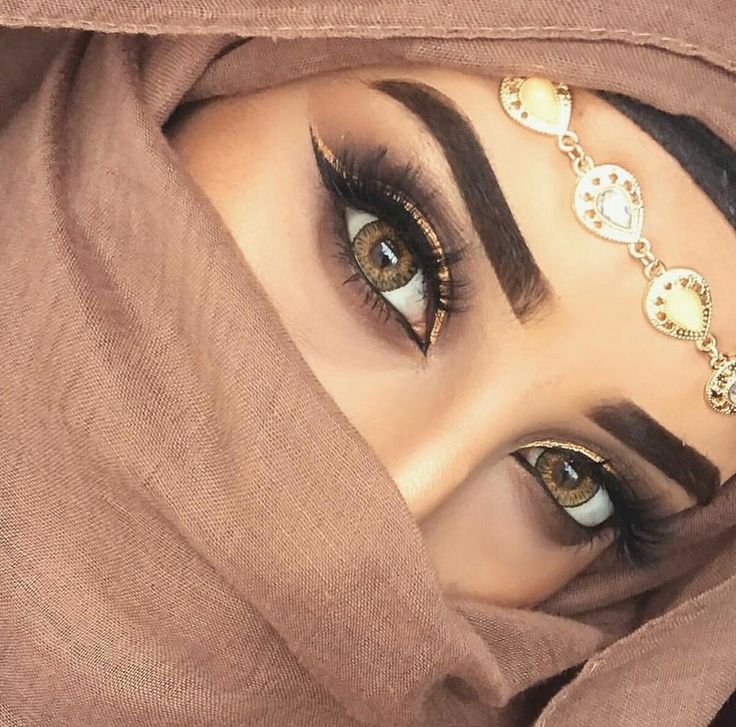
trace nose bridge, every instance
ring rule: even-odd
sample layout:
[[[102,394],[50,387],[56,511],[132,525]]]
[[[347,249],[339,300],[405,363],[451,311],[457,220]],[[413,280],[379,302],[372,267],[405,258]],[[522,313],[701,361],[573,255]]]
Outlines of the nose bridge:
[[[519,439],[556,408],[564,411],[573,392],[560,383],[562,372],[559,367],[549,365],[546,358],[520,354],[516,348],[484,362],[480,356],[464,365],[464,375],[457,377],[453,386],[453,393],[429,434],[400,462],[391,467],[391,472],[417,520],[425,518],[476,472],[501,458],[517,447]]]

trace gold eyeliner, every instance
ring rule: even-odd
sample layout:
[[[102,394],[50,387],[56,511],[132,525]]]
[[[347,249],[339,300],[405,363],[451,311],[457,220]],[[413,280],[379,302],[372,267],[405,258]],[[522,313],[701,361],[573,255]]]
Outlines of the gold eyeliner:
[[[449,268],[443,248],[434,230],[419,209],[400,191],[388,185],[381,184],[381,189],[395,201],[403,207],[422,231],[432,248],[439,262],[437,275],[441,284],[446,285],[450,283],[451,279]],[[319,135],[311,125],[310,132],[313,142],[319,153],[325,160],[343,179],[357,181],[355,177],[347,173],[334,152]],[[432,328],[429,334],[429,346],[434,345],[445,320],[447,312],[440,307],[436,307]]]
[[[579,444],[551,439],[540,439],[524,445],[521,449],[526,449],[535,447],[552,448],[556,448],[574,452],[586,456],[592,461],[601,466],[611,474],[615,476],[615,472],[609,465],[607,460],[595,452],[584,446]]]

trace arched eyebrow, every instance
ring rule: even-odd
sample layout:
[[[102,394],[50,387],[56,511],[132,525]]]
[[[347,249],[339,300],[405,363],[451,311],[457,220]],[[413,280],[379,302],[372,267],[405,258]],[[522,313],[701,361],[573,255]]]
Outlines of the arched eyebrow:
[[[631,401],[626,399],[598,405],[588,412],[588,418],[658,469],[672,480],[678,483],[701,504],[706,504],[712,500],[720,485],[720,471],[712,461],[678,438]]]
[[[456,106],[452,100],[430,85],[402,80],[389,79],[370,82],[369,86],[391,97],[402,104],[421,122],[440,146],[468,211],[472,223],[504,293],[517,319],[524,322],[533,317],[551,298],[551,287],[536,262],[518,226],[503,194],[489,160],[471,122]]]

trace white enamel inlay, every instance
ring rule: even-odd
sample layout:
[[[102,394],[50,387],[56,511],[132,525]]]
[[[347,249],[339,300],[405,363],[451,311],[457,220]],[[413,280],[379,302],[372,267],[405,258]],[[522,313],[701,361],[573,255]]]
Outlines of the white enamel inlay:
[[[368,224],[379,219],[379,218],[372,214],[365,211],[356,209],[348,206],[345,211],[345,217],[349,235],[351,240],[355,238],[362,228]]]
[[[734,406],[736,406],[736,382],[734,382],[734,383],[731,387],[729,393],[729,399]]]
[[[426,294],[424,274],[419,268],[410,281],[403,286],[393,290],[383,292],[380,294],[403,315],[412,326],[416,326],[425,322],[426,314]]]
[[[586,527],[594,527],[606,521],[614,512],[614,506],[605,488],[601,486],[594,496],[586,502],[574,507],[564,507],[565,511],[580,524]]]

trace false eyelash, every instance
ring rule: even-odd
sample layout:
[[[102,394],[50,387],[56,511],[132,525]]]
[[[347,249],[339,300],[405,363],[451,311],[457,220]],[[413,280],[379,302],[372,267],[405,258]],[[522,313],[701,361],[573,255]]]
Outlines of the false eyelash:
[[[386,220],[408,244],[423,270],[431,293],[432,315],[441,310],[452,316],[465,310],[465,282],[457,278],[455,267],[464,254],[464,249],[443,239],[442,253],[438,252],[429,242],[414,218],[391,193],[395,193],[418,209],[432,227],[427,210],[432,209],[432,200],[439,192],[419,182],[420,170],[410,161],[399,167],[392,164],[387,156],[388,150],[384,144],[360,152],[344,147],[335,153],[337,170],[321,155],[315,145],[315,154],[324,185],[342,204],[357,207]],[[338,258],[349,266],[353,274],[343,282],[362,282],[365,288],[364,302],[386,318],[394,317],[426,354],[426,341],[422,341],[404,318],[365,278],[354,258],[351,242],[340,220],[338,239],[340,247]],[[445,267],[450,271],[449,280],[443,280],[439,272]]]
[[[608,462],[604,461],[593,465],[614,506],[614,515],[598,527],[602,528],[614,526],[615,534],[614,546],[617,557],[638,567],[654,562],[656,558],[656,549],[669,534],[668,523],[656,513],[655,508],[650,501],[644,500],[634,494],[635,490],[625,477],[614,474],[604,467]]]

